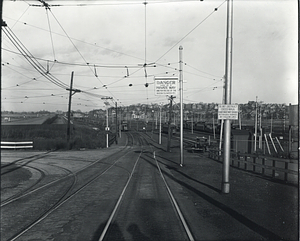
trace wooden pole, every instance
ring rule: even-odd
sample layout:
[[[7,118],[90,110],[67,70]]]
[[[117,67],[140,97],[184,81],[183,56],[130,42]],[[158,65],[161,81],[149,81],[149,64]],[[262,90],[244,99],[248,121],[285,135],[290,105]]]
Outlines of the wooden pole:
[[[71,114],[71,103],[72,93],[73,83],[73,79],[74,71],[72,71],[71,75],[71,79],[69,93],[69,97],[68,114],[67,131],[67,144],[69,150],[70,148],[70,124],[71,120],[70,122]]]

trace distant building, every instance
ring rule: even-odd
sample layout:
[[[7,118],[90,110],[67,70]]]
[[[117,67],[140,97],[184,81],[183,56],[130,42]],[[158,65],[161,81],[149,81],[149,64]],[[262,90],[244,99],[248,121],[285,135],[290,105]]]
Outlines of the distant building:
[[[299,105],[291,105],[291,103],[288,107],[289,119],[289,125],[292,126],[298,126],[298,120],[299,116],[298,115],[298,111]]]

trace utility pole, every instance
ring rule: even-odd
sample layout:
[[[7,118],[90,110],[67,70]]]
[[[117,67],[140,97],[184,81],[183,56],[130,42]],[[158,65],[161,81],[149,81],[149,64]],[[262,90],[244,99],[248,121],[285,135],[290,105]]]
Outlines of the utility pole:
[[[105,127],[106,135],[106,148],[110,147],[109,146],[109,140],[108,136],[109,138],[108,133],[109,129],[108,124],[108,107],[109,103],[107,102],[105,102],[106,108],[106,129]],[[103,97],[100,99],[104,100],[108,100],[113,98],[111,97]]]
[[[183,164],[183,79],[182,58],[182,54],[183,48],[181,45],[179,48],[179,75],[180,93],[180,165],[182,168]]]
[[[7,25],[5,21],[3,21],[3,0],[0,0],[0,11],[1,21],[1,25],[0,38],[2,41],[2,29],[3,27],[7,27]],[[2,66],[1,64],[0,71],[0,87],[2,91]],[[2,61],[2,49],[1,47],[0,54],[0,58]],[[2,109],[2,104],[1,107]]]
[[[116,100],[115,105],[116,111],[115,109],[116,117],[116,130],[115,143],[118,144],[118,116],[117,118],[118,114],[117,102]]]
[[[170,98],[169,114],[168,129],[168,139],[167,148],[167,152],[170,152],[171,140],[172,133],[171,129],[172,117],[172,102],[174,97],[171,95]]]
[[[71,101],[72,95],[73,95],[77,92],[81,92],[80,90],[76,89],[72,89],[73,87],[73,79],[74,71],[72,71],[71,76],[70,89],[65,89],[69,91],[69,99],[68,114],[67,131],[67,145],[69,150],[70,148],[70,127],[71,119],[70,121],[71,117]]]
[[[192,112],[191,125],[191,133],[194,134],[194,128],[193,130],[194,120],[194,112]]]
[[[256,99],[255,112],[255,126],[254,141],[254,152],[256,152],[257,146],[257,133],[258,135],[257,131],[257,127],[258,123],[257,124],[258,120],[258,110],[257,101],[257,97],[256,95]]]
[[[225,104],[231,104],[231,95],[232,75],[232,46],[233,38],[232,40],[233,10],[233,0],[227,0],[227,26],[226,49],[226,61],[225,82]],[[227,119],[226,118],[224,126],[224,156],[223,160],[222,181],[222,193],[229,193],[230,188],[229,179],[230,157],[230,153],[231,145],[230,141],[231,137],[231,120]]]
[[[159,109],[159,144],[161,144],[161,138],[162,140],[161,135],[161,131],[162,133],[161,126],[161,110],[162,106],[160,104]]]

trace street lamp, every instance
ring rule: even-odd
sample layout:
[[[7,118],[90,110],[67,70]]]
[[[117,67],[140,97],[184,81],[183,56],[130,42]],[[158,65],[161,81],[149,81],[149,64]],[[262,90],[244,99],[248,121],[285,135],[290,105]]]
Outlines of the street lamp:
[[[106,133],[106,148],[108,148],[108,133],[109,129],[108,124],[108,107],[109,103],[107,102],[105,102],[106,112],[106,125],[105,129]]]
[[[108,124],[108,108],[109,102],[105,101],[104,103],[106,107],[106,129],[105,127],[106,135],[106,147],[107,149],[109,145],[108,140],[108,133],[109,129]],[[112,99],[112,97],[103,97],[100,99],[105,100]]]

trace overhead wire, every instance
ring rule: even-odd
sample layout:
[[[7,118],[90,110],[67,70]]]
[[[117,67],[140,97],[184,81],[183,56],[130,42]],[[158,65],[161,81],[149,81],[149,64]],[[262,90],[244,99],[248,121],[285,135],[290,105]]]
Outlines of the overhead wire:
[[[137,71],[131,73],[131,75],[132,75],[144,68],[145,72],[145,76],[146,82],[147,84],[147,80],[148,74],[147,76],[146,70],[147,64],[146,66],[147,60],[147,51],[146,32],[146,2],[144,2],[145,6],[145,65],[137,70]],[[156,61],[154,62],[157,62],[170,51],[181,41],[185,38],[191,33],[202,23],[210,16],[214,13],[213,12],[209,15],[202,21],[193,29],[187,34],[183,37],[170,49]],[[81,56],[85,62],[85,64],[81,64],[81,66],[89,66],[91,70],[91,67],[87,62],[83,56],[73,42],[74,41],[71,41],[75,48]],[[100,79],[99,79],[102,85],[105,86],[109,86],[114,84],[120,81],[125,79],[125,77],[120,78],[120,79],[106,85],[104,85]],[[49,9],[51,13],[54,17],[58,23],[60,23],[58,21],[55,17],[50,9]],[[64,31],[67,37],[71,40],[71,38],[67,35],[68,34]],[[53,61],[54,64],[56,62],[59,63],[59,61]],[[146,88],[147,94],[147,100],[148,98],[148,92]],[[52,45],[54,51],[53,42],[52,40]],[[178,2],[185,2],[183,1],[175,1]],[[51,32],[52,32],[50,29],[50,33],[52,36]],[[219,6],[220,7],[225,1]],[[62,30],[63,29],[61,25],[59,24],[61,26]],[[67,63],[62,63],[65,64],[69,64]],[[105,67],[109,67],[107,66],[102,66]],[[126,79],[128,77],[127,75]],[[48,5],[51,6],[53,5]]]
[[[93,73],[94,75],[94,71],[88,63],[82,54],[72,40],[67,33],[58,20],[53,13],[49,7],[49,10],[61,28],[68,38],[69,40],[72,44],[81,57],[85,62],[89,68]],[[95,76],[103,86],[107,86],[99,79],[99,77],[95,75]],[[114,97],[115,97],[112,92],[107,89],[108,92]]]
[[[86,67],[87,66],[101,68],[116,68],[118,69],[135,68],[139,69],[144,68],[138,65],[119,64],[119,65],[114,64],[114,65],[105,64],[89,63],[90,62],[86,63],[82,64],[83,63],[76,63],[64,62],[54,59],[56,60],[52,60],[36,57],[34,58],[41,61],[49,62],[57,64],[67,65],[72,66]],[[10,52],[16,54],[23,55],[17,52],[5,48],[1,48],[5,51]],[[153,67],[155,66],[151,66],[149,67]],[[94,72],[93,73],[94,75]]]
[[[8,26],[3,28],[2,29],[2,30],[8,38],[13,44],[16,48],[27,61],[43,76],[51,82],[61,88],[67,88],[67,85],[49,73],[47,73],[47,71],[35,58],[29,51],[22,43]]]
[[[192,29],[179,40],[168,50],[155,61],[156,64],[160,59],[161,59],[175,47],[183,40],[188,36],[194,31],[202,24],[213,14],[219,9],[217,8],[219,8],[228,0],[224,0],[222,3],[209,14],[199,23]]]
[[[108,65],[94,64],[95,67],[106,68],[141,68],[137,66],[130,66],[125,64],[123,65]],[[140,58],[123,53],[110,49],[106,48],[83,41],[76,39],[72,38],[73,40],[80,41],[86,44],[93,45],[94,47],[98,47],[103,48],[110,51],[116,52],[120,54],[135,58],[140,59]],[[86,66],[86,62],[85,64],[75,63],[71,63],[56,61],[49,61],[53,63],[53,64],[57,63],[58,64],[71,65],[82,66]],[[44,31],[49,31],[42,28],[39,28],[33,25],[28,24],[24,22],[22,22],[26,25],[40,29]],[[122,79],[116,80],[115,82],[108,84],[110,85],[118,82],[124,78],[120,78]],[[163,67],[168,67],[167,65],[156,63],[156,65],[165,66]],[[208,73],[194,68],[195,70],[208,74],[210,73]],[[64,35],[60,35],[62,34],[54,33],[65,37],[67,37]],[[48,61],[50,60],[40,59],[44,61]],[[190,66],[188,66],[192,68],[194,67]],[[152,66],[150,65],[150,67],[154,67]],[[215,76],[211,74],[210,74],[210,75]],[[203,75],[202,77],[204,77]]]
[[[29,4],[25,10],[18,19],[12,26],[12,28],[11,26],[12,30],[17,23],[24,15],[28,10],[30,8]]]
[[[76,41],[93,46],[94,47],[95,47],[110,51],[110,52],[114,52],[114,53],[126,56],[137,59],[141,60],[145,60],[144,59],[139,57],[128,54],[118,51],[101,46],[100,46],[95,43],[89,43],[85,41],[79,39],[73,38],[69,36],[72,40]],[[24,24],[25,26],[29,26],[40,30],[48,32],[49,30],[39,27],[30,24],[26,22],[23,22],[19,21],[20,22]],[[58,33],[52,31],[52,34],[58,35],[59,36],[66,37],[68,36]],[[5,18],[10,19],[16,21],[18,21],[19,20],[16,20],[7,16],[5,16]],[[122,66],[124,66],[123,64]],[[101,67],[100,65],[99,67]]]
[[[51,42],[53,55],[54,60],[53,63],[52,67],[49,69],[48,68],[48,72],[52,69],[56,61],[55,62],[56,58],[54,46],[52,33],[51,28],[49,17],[48,12],[48,8],[46,8],[46,12],[48,23],[50,35]]]
[[[102,3],[87,3],[67,4],[48,4],[49,7],[75,7],[94,6],[112,6],[131,5],[135,5],[140,4],[140,1],[126,1],[128,2],[122,1],[106,1],[98,0]],[[152,0],[151,3],[152,4],[172,3],[192,2],[198,2],[199,0],[170,0],[166,1],[167,0],[159,1]],[[38,7],[44,7],[44,5],[40,4],[30,4],[28,3],[29,6]],[[81,2],[88,2],[88,0],[86,1],[82,0]],[[111,2],[115,2],[116,3],[111,3]],[[203,1],[204,0],[200,0],[201,1]],[[93,1],[96,2],[98,2],[97,1]],[[78,1],[73,1],[76,2]]]

